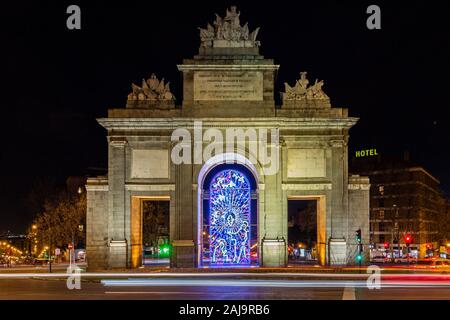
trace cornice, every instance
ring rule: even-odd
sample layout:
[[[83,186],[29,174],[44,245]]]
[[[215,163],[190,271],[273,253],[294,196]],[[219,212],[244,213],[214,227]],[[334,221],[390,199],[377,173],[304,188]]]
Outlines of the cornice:
[[[357,123],[358,119],[354,117],[340,118],[287,118],[283,117],[253,118],[180,118],[171,117],[169,118],[100,118],[96,120],[106,129],[110,130],[173,130],[179,128],[193,129],[195,121],[202,121],[202,128],[230,128],[234,127],[245,128],[268,128],[266,129],[278,128],[284,130],[297,130],[302,129],[306,130],[323,129],[349,129]]]

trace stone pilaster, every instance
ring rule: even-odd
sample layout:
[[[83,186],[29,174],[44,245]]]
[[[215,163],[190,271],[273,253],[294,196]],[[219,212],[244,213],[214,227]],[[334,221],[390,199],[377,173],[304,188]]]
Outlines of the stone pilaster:
[[[175,230],[171,231],[173,250],[171,261],[171,266],[181,268],[179,267],[189,268],[194,267],[196,259],[195,251],[193,225],[194,218],[193,214],[192,179],[192,165],[184,164],[175,166],[175,225]]]
[[[333,140],[329,143],[332,149],[332,190],[330,220],[331,218],[331,233],[329,237],[329,254],[328,263],[331,265],[346,265],[347,222],[348,202],[348,192],[347,187],[348,183],[347,162],[347,148],[346,139],[341,140]]]
[[[287,251],[286,247],[287,241],[287,231],[284,227],[287,221],[287,217],[283,209],[282,173],[281,168],[276,174],[264,176],[264,190],[260,190],[260,193],[264,193],[264,216],[260,214],[260,223],[264,223],[264,234],[260,235],[261,240],[262,254],[261,252],[262,262],[262,266],[269,267],[282,267],[287,265]],[[278,160],[281,166],[281,152],[280,150]]]
[[[125,151],[127,141],[125,139],[115,140],[110,138],[109,147],[109,171],[108,175],[109,181],[109,206],[110,210],[109,221],[109,248],[110,256],[109,267],[116,268],[114,267],[123,268],[128,267],[128,255],[127,242],[125,228],[126,224],[125,201],[125,187],[126,165],[126,156]]]

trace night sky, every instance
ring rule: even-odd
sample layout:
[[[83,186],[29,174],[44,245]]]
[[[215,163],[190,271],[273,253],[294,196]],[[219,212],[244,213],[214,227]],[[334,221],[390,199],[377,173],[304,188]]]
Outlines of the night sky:
[[[24,231],[34,215],[27,208],[25,200],[34,182],[43,177],[55,178],[62,186],[69,175],[85,175],[90,167],[107,168],[106,133],[94,119],[106,116],[108,107],[124,107],[131,82],[139,83],[153,72],[171,82],[171,87],[180,102],[182,81],[175,65],[196,54],[199,46],[198,28],[214,21],[214,12],[224,16],[226,7],[236,3],[241,13],[241,23],[249,22],[250,31],[260,26],[261,53],[281,65],[277,78],[278,90],[286,81],[293,85],[300,71],[308,71],[309,80],[325,80],[324,90],[331,98],[333,106],[349,108],[350,115],[360,117],[360,122],[351,130],[350,149],[377,148],[379,154],[400,154],[409,149],[412,158],[441,180],[442,188],[448,193],[450,189],[450,174],[447,168],[450,161],[450,105],[449,101],[450,39],[449,11],[444,1],[393,1],[389,3],[358,1],[167,1],[72,1],[11,1],[3,3],[0,15],[1,53],[1,85],[2,145],[0,149],[0,163],[2,171],[0,187],[0,230]],[[366,29],[366,7],[371,4],[379,4],[382,11],[382,29],[373,31]],[[82,11],[82,29],[74,31],[66,28],[66,7],[71,4],[79,4]]]

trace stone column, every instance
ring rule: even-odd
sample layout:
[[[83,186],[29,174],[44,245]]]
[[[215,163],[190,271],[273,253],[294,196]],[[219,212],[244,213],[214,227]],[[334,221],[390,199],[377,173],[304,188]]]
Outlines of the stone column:
[[[173,247],[173,252],[171,260],[171,267],[182,268],[191,268],[195,266],[196,257],[194,243],[193,224],[194,220],[193,213],[192,180],[192,165],[186,164],[182,164],[175,167],[175,225],[174,223],[175,229],[171,234],[173,235],[172,243]]]
[[[347,238],[346,240],[347,232],[348,196],[348,172],[347,165],[348,161],[346,152],[347,148],[345,139],[341,140],[333,140],[330,142],[332,149],[332,180],[331,203],[331,211],[330,215],[331,223],[331,233],[328,240],[329,244],[329,256],[328,263],[331,265],[344,265],[347,261]]]
[[[111,139],[109,143],[109,171],[108,175],[109,183],[109,208],[110,212],[109,217],[109,251],[109,268],[122,268],[129,267],[128,260],[127,240],[125,234],[126,217],[125,208],[125,189],[126,161],[125,150],[127,141],[125,139],[115,140]]]
[[[283,209],[282,173],[282,169],[285,164],[281,159],[281,147],[278,156],[278,160],[280,165],[280,169],[275,175],[268,175],[264,177],[265,190],[259,192],[264,192],[264,198],[265,204],[263,221],[259,221],[259,223],[263,223],[265,228],[265,234],[261,235],[262,241],[262,266],[267,267],[282,267],[287,265],[287,253],[286,249],[287,235],[287,230],[283,227],[286,224],[287,218]]]

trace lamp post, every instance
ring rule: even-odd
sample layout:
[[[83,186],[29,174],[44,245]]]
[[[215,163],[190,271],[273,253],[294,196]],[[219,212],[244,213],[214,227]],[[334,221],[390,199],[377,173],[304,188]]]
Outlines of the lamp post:
[[[52,259],[51,255],[52,251],[52,243],[50,240],[49,251],[49,271],[51,274],[52,270]]]
[[[69,253],[69,263],[71,269],[72,267],[72,257],[73,243],[71,243],[68,245]]]
[[[81,242],[80,248],[85,249],[84,243],[83,239],[84,241],[83,233],[84,229],[84,225],[83,224],[79,224],[78,227],[79,234],[79,238],[78,243],[80,244]]]
[[[31,259],[34,259],[36,252],[36,242],[37,230],[38,226],[35,224],[33,224],[31,228],[31,234],[32,238],[30,240],[30,248],[29,246],[30,255]]]
[[[395,261],[394,252],[394,240],[395,222],[395,215],[394,210],[398,209],[396,204],[393,204],[393,209],[394,209],[392,213],[393,217],[392,215],[391,235],[391,247],[390,245],[391,251],[391,259],[393,263]]]

